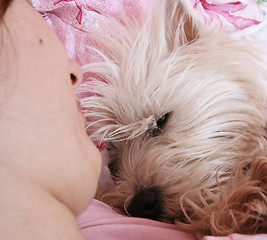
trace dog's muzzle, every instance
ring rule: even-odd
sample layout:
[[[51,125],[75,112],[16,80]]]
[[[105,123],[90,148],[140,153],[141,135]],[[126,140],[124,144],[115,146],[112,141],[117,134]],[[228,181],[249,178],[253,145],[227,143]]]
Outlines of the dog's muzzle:
[[[137,217],[146,218],[154,220],[158,220],[162,212],[162,205],[161,194],[160,190],[156,187],[152,187],[150,188],[145,188],[140,191],[136,193],[132,200],[127,209],[128,214],[133,217]]]

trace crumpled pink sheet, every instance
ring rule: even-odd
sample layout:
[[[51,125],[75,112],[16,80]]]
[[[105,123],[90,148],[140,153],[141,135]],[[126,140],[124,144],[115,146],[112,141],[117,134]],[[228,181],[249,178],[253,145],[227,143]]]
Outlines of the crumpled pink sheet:
[[[193,5],[193,9],[199,14],[200,14],[206,23],[211,23],[223,29],[231,34],[236,37],[244,37],[255,32],[260,31],[267,25],[267,0],[191,0]]]
[[[105,25],[107,16],[112,16],[119,20],[122,12],[134,14],[138,18],[143,11],[148,8],[151,0],[32,0],[32,3],[36,10],[40,12],[45,13],[45,17],[48,23],[64,44],[69,57],[82,66],[91,62],[94,62],[100,58],[95,52],[88,48],[87,46],[99,48],[98,42],[94,42],[88,33],[89,31],[93,31],[101,26]]]
[[[112,16],[119,19],[123,11],[133,14],[138,18],[148,9],[153,0],[32,0],[33,6],[42,13],[45,13],[45,18],[53,30],[61,40],[66,49],[68,56],[81,65],[100,60],[95,52],[87,48],[88,46],[100,48],[97,42],[92,40],[88,32],[105,25],[106,20],[106,16]],[[178,228],[174,225],[152,221],[152,220],[132,218],[122,216],[116,213],[106,205],[94,199],[90,206],[76,219],[86,240],[92,239],[96,240],[105,239],[111,240],[130,239],[149,239],[153,240],[162,239],[192,240],[196,237],[188,232]],[[256,6],[257,0],[188,0],[192,7],[192,11],[202,17],[207,22],[213,21],[219,27],[231,33],[246,31],[249,33],[259,26],[263,26],[266,22],[266,5],[265,0],[259,0]],[[204,240],[267,240],[267,235],[261,235],[249,236],[234,234],[226,237],[205,237]],[[88,81],[90,76],[84,74],[84,81]],[[234,6],[237,11],[232,11]],[[247,3],[253,3],[252,5]]]
[[[132,218],[121,215],[115,212],[110,207],[103,203],[96,200],[93,200],[89,207],[77,218],[78,224],[80,229],[86,240],[136,240],[140,239],[151,240],[164,240],[162,239],[171,240],[197,240],[193,234],[174,225],[140,218]]]
[[[186,230],[182,229],[175,225],[139,218],[131,218],[123,216],[117,213],[105,204],[96,200],[93,200],[89,207],[77,218],[77,221],[80,229],[86,240],[135,240],[139,239],[152,240],[197,240],[196,236],[192,233]],[[233,234],[225,237],[217,237],[207,236],[202,240],[267,240],[267,234],[253,235],[254,236],[248,235]]]
[[[267,235],[266,234],[252,235],[254,236],[235,234],[231,234],[233,235],[230,235],[226,237],[214,237],[208,236],[203,239],[204,240],[265,240],[267,239]]]

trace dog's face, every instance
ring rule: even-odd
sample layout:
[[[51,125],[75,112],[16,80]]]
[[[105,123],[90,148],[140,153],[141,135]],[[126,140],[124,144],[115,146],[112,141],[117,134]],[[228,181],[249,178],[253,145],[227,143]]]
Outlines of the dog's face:
[[[264,79],[267,75],[258,63],[257,58],[248,46],[238,41],[234,41],[215,31],[198,30],[195,37],[189,43],[187,35],[182,29],[185,25],[182,20],[178,23],[181,35],[177,31],[171,39],[166,31],[166,17],[160,9],[141,27],[129,24],[117,24],[113,33],[119,40],[111,38],[105,46],[104,55],[105,61],[87,66],[87,71],[100,75],[106,82],[91,82],[89,87],[99,95],[86,98],[83,103],[87,109],[86,116],[95,120],[88,124],[94,131],[92,137],[98,141],[102,140],[107,142],[107,152],[108,164],[115,183],[114,189],[110,189],[103,196],[103,200],[115,208],[132,216],[149,218],[167,222],[186,221],[183,206],[193,203],[201,208],[203,202],[199,193],[199,189],[209,189],[215,192],[226,182],[235,165],[257,148],[265,137],[265,125],[266,119]],[[190,209],[185,211],[190,215]]]

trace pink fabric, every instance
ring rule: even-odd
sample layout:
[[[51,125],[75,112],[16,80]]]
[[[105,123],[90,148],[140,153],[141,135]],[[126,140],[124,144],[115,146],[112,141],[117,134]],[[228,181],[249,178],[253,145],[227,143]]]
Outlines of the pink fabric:
[[[125,217],[116,213],[109,207],[103,203],[94,199],[90,206],[77,218],[78,224],[86,240],[135,240],[139,239],[154,240],[197,240],[195,235],[174,225],[159,222],[146,219]]]
[[[226,237],[214,237],[208,236],[203,239],[204,240],[267,240],[267,234],[251,235],[243,235],[237,234],[233,234]]]
[[[147,9],[151,1],[152,0],[72,0],[32,0],[32,3],[35,9],[46,14],[46,18],[48,23],[61,40],[66,48],[69,57],[81,65],[87,64],[95,61],[99,58],[95,52],[87,48],[90,46],[98,48],[102,47],[97,44],[99,43],[93,41],[87,31],[92,31],[106,24],[106,17],[111,16],[120,19],[122,12],[134,14],[138,19],[143,11]]]
[[[234,34],[241,37],[253,33],[267,25],[267,4],[266,0],[227,0],[191,0],[193,7],[197,13],[201,15],[206,22],[211,23],[221,28],[230,33],[236,33]]]
[[[135,240],[139,239],[154,240],[197,240],[196,236],[192,233],[188,231],[171,224],[162,223],[146,219],[136,218],[132,218],[120,215],[112,210],[110,207],[103,203],[96,200],[93,200],[91,204],[77,219],[78,224],[86,240]],[[217,237],[207,236],[202,239],[204,240],[267,240],[267,234],[253,235],[247,235],[233,234],[225,237]]]

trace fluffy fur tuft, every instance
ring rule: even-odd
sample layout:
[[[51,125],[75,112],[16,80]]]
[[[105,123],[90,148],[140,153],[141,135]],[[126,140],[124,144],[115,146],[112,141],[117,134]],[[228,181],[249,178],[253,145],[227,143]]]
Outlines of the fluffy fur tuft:
[[[265,82],[267,78],[259,52],[247,43],[230,39],[226,34],[203,25],[187,13],[185,1],[157,0],[152,10],[147,13],[145,22],[141,23],[132,17],[124,17],[121,22],[110,18],[110,30],[112,37],[104,32],[94,33],[95,40],[103,43],[103,50],[96,50],[104,61],[86,65],[84,70],[105,80],[92,79],[79,89],[83,92],[88,91],[96,93],[82,100],[88,122],[88,130],[94,141],[107,142],[107,152],[108,164],[115,182],[115,189],[109,189],[101,198],[107,203],[122,213],[138,217],[145,217],[161,221],[179,224],[185,227],[197,230],[200,236],[207,234],[223,235],[235,232],[252,234],[266,231],[267,224],[266,187],[266,118],[267,120]]]

